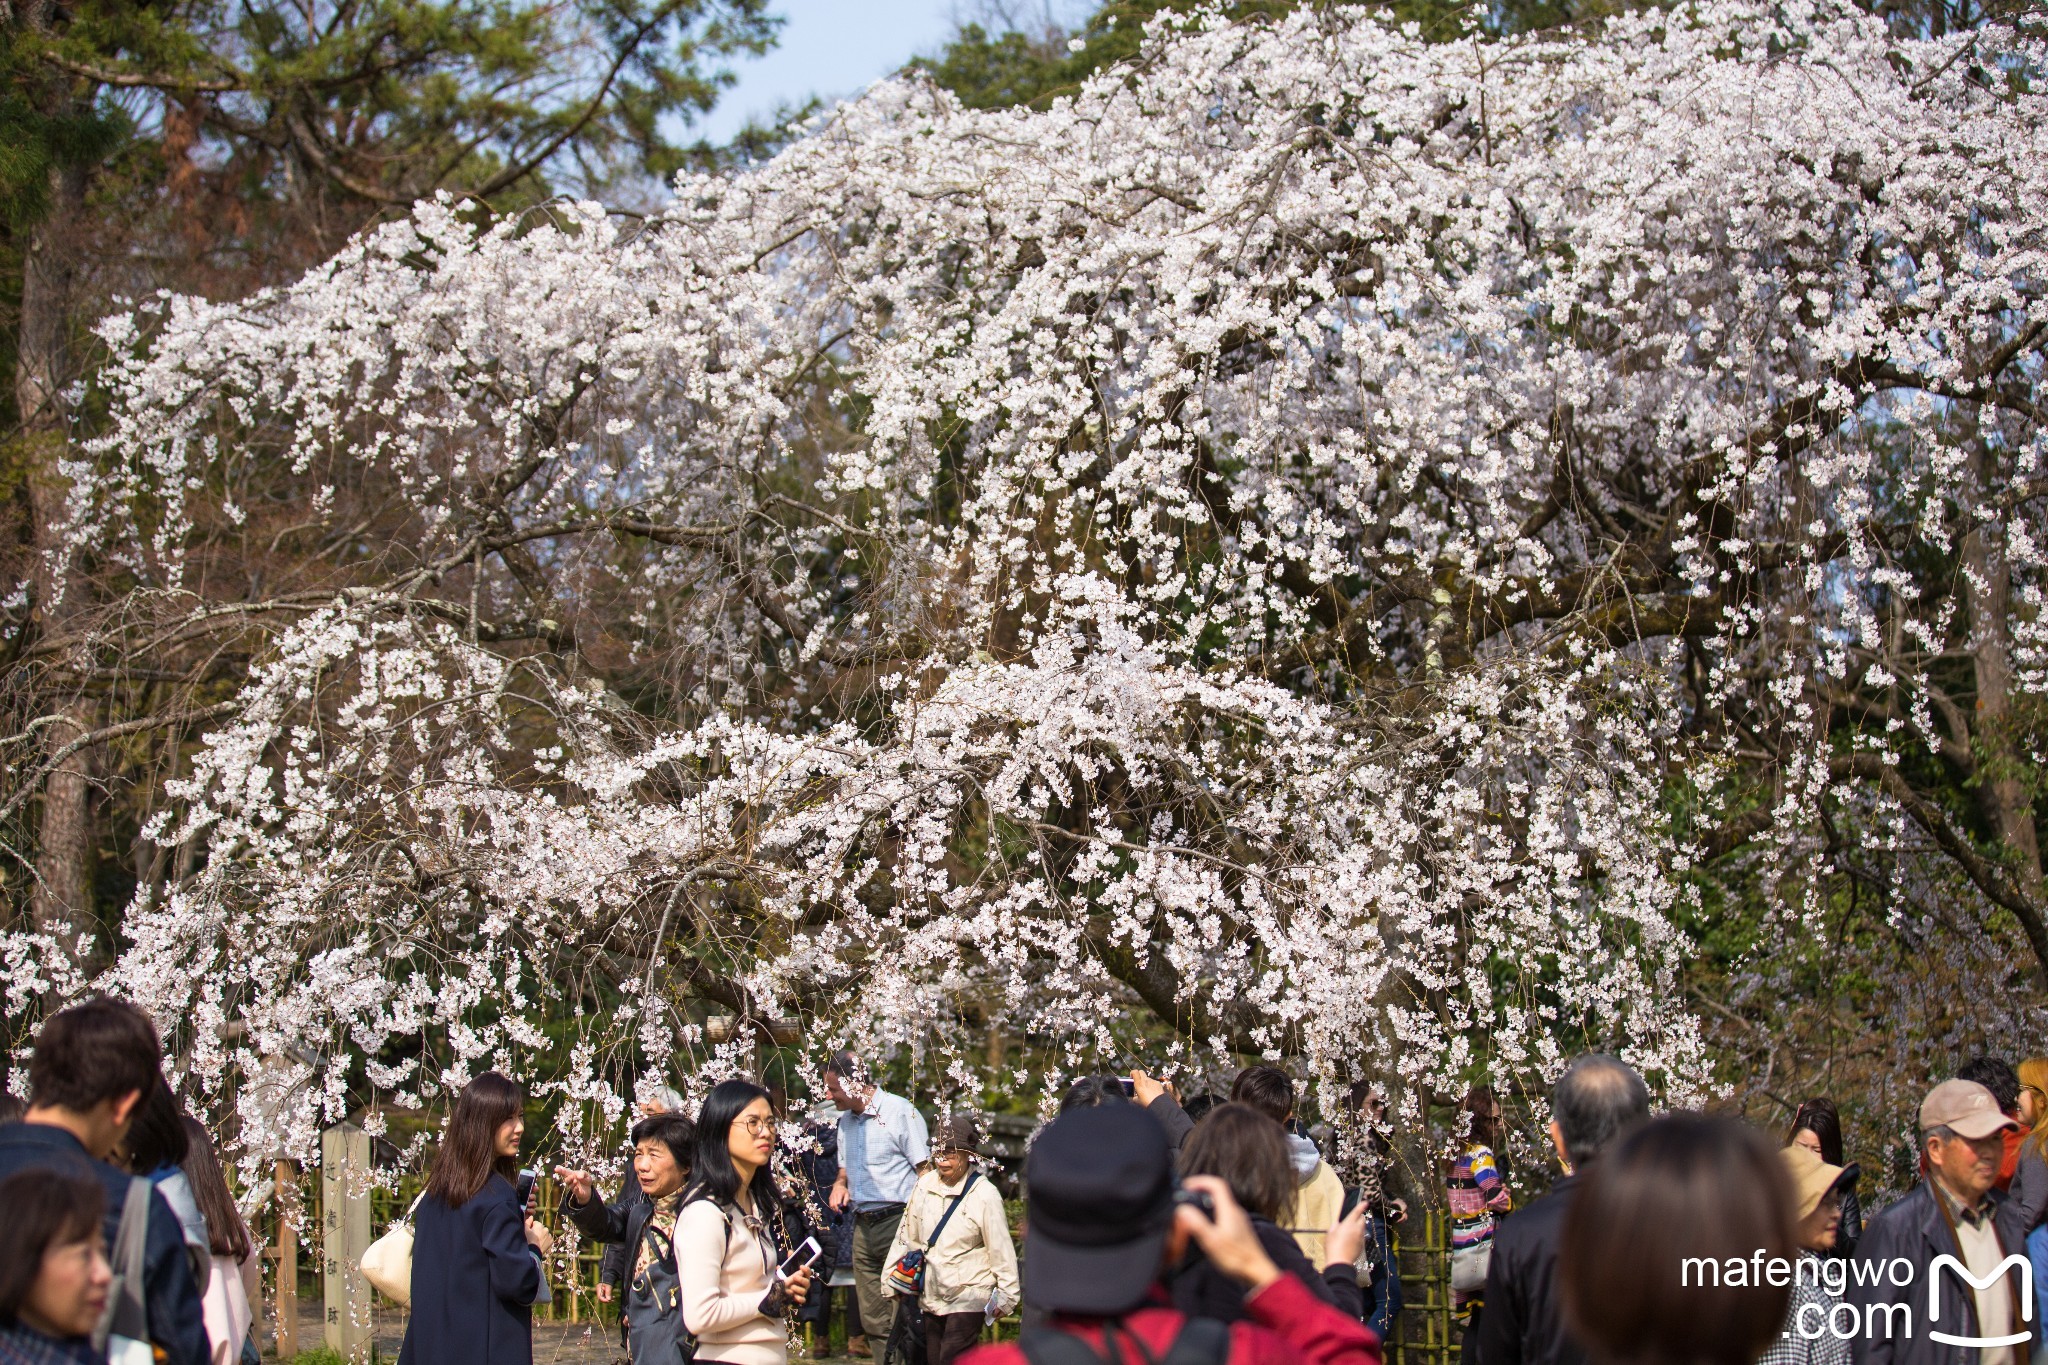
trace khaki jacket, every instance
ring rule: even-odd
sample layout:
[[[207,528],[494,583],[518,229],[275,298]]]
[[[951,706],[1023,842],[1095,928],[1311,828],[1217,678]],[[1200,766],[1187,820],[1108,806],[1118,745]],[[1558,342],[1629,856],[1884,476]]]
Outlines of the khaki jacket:
[[[1318,1161],[1311,1176],[1299,1185],[1287,1228],[1318,1273],[1325,1267],[1325,1244],[1327,1231],[1337,1220],[1342,1209],[1345,1193],[1341,1180],[1327,1162]]]
[[[926,1239],[966,1181],[947,1187],[934,1169],[921,1173],[907,1204],[884,1266],[893,1266],[907,1251],[923,1249],[926,1254],[924,1289],[920,1301],[925,1311],[936,1314],[981,1313],[994,1297],[1004,1312],[1022,1299],[1016,1249],[1000,1194],[986,1177],[977,1179],[945,1226],[939,1246],[926,1247]]]

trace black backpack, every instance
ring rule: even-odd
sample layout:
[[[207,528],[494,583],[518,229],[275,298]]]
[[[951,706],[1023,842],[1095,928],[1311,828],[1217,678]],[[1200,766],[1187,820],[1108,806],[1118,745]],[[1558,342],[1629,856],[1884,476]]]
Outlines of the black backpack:
[[[1118,1357],[1122,1357],[1122,1365],[1227,1365],[1231,1349],[1230,1325],[1213,1318],[1186,1318],[1163,1360],[1156,1360],[1137,1335],[1108,1322],[1103,1329],[1106,1346],[1120,1336],[1126,1338],[1135,1350],[1134,1356],[1104,1356],[1083,1340],[1059,1328],[1040,1326],[1024,1333],[1019,1344],[1030,1365],[1118,1365]]]

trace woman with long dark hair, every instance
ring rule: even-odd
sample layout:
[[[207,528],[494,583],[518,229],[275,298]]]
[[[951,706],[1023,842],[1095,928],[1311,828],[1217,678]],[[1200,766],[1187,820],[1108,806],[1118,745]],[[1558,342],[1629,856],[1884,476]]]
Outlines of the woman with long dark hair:
[[[253,1251],[253,1241],[226,1182],[209,1133],[201,1122],[187,1114],[183,1121],[188,1139],[188,1151],[182,1169],[207,1231],[212,1270],[204,1292],[203,1309],[213,1365],[231,1365],[240,1360],[252,1321],[251,1303],[260,1301],[260,1267]]]
[[[203,1298],[208,1291],[212,1262],[206,1221],[183,1167],[189,1153],[189,1139],[184,1108],[164,1078],[158,1077],[142,1098],[116,1152],[117,1161],[133,1174],[153,1183],[179,1221],[195,1284]]]
[[[1820,1097],[1804,1101],[1795,1112],[1784,1145],[1804,1147],[1829,1166],[1845,1167],[1842,1130],[1837,1106],[1831,1099]],[[1853,1182],[1841,1191],[1839,1226],[1833,1246],[1826,1254],[1842,1260],[1850,1257],[1862,1235],[1863,1218]]]
[[[515,1186],[523,1128],[523,1095],[512,1081],[493,1071],[473,1079],[458,1095],[424,1193],[415,1210],[411,1316],[399,1356],[400,1365],[532,1365],[531,1309],[545,1282],[541,1258],[552,1250],[552,1237],[520,1206]]]
[[[787,1249],[778,1238],[779,1208],[769,1169],[777,1141],[776,1121],[767,1090],[741,1079],[715,1085],[706,1097],[698,1121],[693,1181],[677,1220],[674,1242],[684,1321],[699,1340],[695,1359],[735,1362],[739,1365],[788,1365],[788,1336],[782,1319],[787,1308],[803,1303],[812,1277],[808,1266],[784,1280],[778,1266]]]
[[[1355,1263],[1362,1249],[1368,1211],[1358,1206],[1325,1234],[1327,1265],[1317,1268],[1279,1220],[1288,1216],[1300,1188],[1285,1133],[1268,1115],[1243,1102],[1228,1102],[1215,1106],[1191,1132],[1178,1157],[1182,1176],[1208,1175],[1223,1180],[1251,1220],[1252,1229],[1276,1266],[1302,1281],[1315,1296],[1362,1321],[1363,1301]],[[1173,1305],[1186,1316],[1237,1322],[1247,1318],[1243,1285],[1216,1268],[1197,1252],[1171,1278]]]

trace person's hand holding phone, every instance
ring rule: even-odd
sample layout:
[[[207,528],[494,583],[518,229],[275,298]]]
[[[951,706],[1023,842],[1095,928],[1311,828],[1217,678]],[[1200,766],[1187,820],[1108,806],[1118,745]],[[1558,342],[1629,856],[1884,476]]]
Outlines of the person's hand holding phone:
[[[1282,1273],[1263,1247],[1245,1212],[1235,1200],[1225,1182],[1213,1176],[1188,1176],[1182,1183],[1188,1189],[1208,1195],[1214,1210],[1213,1219],[1193,1202],[1178,1203],[1175,1212],[1176,1221],[1189,1232],[1212,1264],[1254,1293],[1276,1281]]]
[[[1157,1080],[1141,1069],[1134,1069],[1130,1074],[1131,1099],[1138,1105],[1147,1107],[1156,1099],[1167,1093],[1165,1087]]]
[[[784,1284],[786,1296],[790,1302],[800,1306],[805,1303],[815,1271],[807,1265],[788,1277]]]
[[[793,1278],[799,1272],[810,1268],[823,1256],[823,1248],[814,1235],[807,1238],[786,1257],[778,1268],[778,1274],[785,1279]]]

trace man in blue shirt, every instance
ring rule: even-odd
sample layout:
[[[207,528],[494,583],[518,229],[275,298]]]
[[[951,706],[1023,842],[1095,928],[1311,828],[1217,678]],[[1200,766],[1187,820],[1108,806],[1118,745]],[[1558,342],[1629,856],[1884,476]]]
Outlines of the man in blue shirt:
[[[864,1064],[843,1050],[829,1058],[824,1075],[827,1093],[838,1110],[838,1172],[828,1200],[832,1211],[852,1210],[854,1221],[853,1270],[863,1338],[849,1337],[849,1354],[866,1357],[877,1354],[865,1337],[887,1342],[896,1306],[883,1287],[886,1257],[919,1173],[930,1160],[928,1129],[923,1115],[905,1098],[880,1090]]]
[[[148,1088],[165,1084],[160,1071],[161,1049],[154,1027],[136,1007],[109,997],[100,997],[51,1016],[37,1038],[30,1066],[31,1102],[23,1121],[0,1127],[0,1180],[23,1170],[67,1170],[100,1180],[106,1191],[105,1239],[110,1248],[116,1244],[131,1177],[108,1163]],[[160,1191],[151,1190],[141,1296],[146,1307],[151,1341],[172,1365],[209,1365],[209,1351],[201,1300],[178,1221]]]

